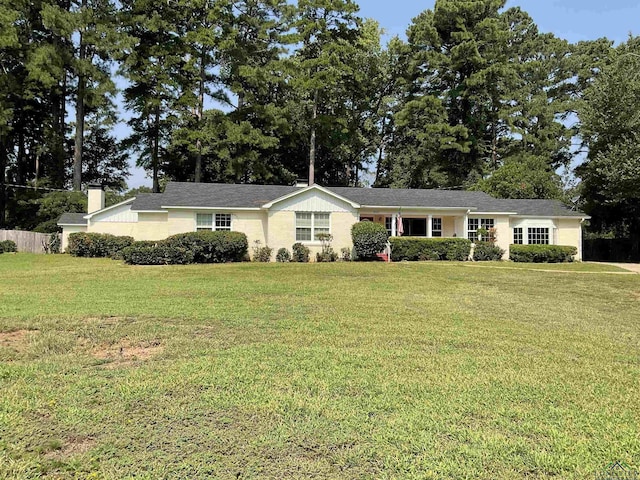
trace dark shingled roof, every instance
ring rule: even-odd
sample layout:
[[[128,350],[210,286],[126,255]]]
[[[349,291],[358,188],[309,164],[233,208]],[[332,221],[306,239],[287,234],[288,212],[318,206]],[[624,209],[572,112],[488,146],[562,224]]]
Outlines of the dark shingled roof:
[[[83,218],[87,213],[65,213],[59,218],[58,223],[59,225],[63,224],[72,225],[87,225],[87,220]]]
[[[571,210],[558,201],[552,200],[516,200],[496,199],[482,192],[441,190],[397,189],[385,189],[342,187],[325,187],[338,195],[363,206],[396,207],[470,208],[480,212],[511,212],[519,215],[542,216],[567,216],[584,217],[584,213]],[[199,207],[240,208],[259,208],[263,205],[301,189],[302,188],[292,186],[231,184],[220,184],[169,182],[163,194],[142,194],[136,197],[132,205],[132,210],[160,210],[164,207]]]

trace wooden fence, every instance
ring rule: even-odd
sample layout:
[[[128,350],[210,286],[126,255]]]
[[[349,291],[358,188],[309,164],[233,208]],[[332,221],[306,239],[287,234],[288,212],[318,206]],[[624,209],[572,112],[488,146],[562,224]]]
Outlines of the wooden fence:
[[[43,244],[45,244],[49,241],[50,234],[40,233],[27,231],[11,230],[0,230],[0,241],[7,240],[11,240],[16,243],[18,252],[37,253],[46,253]]]

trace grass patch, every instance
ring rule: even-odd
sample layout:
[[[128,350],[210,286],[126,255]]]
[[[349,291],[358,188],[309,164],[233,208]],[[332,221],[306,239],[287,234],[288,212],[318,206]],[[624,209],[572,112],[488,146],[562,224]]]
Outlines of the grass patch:
[[[557,273],[526,269],[468,268],[460,264],[430,263],[196,265],[181,267],[131,267],[109,260],[19,254],[0,258],[0,335],[0,355],[0,478],[127,478],[344,478],[464,478],[497,479],[588,478],[614,460],[640,467],[640,276]],[[579,270],[589,264],[560,265]]]

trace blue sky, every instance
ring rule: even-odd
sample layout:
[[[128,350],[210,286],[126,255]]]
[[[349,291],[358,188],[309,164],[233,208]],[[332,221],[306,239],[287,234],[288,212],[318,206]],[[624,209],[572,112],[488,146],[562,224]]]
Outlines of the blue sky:
[[[508,0],[507,7],[519,6],[530,14],[542,32],[549,32],[573,42],[606,37],[618,43],[624,41],[631,32],[637,36],[640,32],[640,2],[636,0],[612,0],[608,2],[600,0]],[[376,19],[386,31],[388,36],[398,35],[402,36],[413,18],[422,11],[433,7],[435,1],[397,0],[360,0],[361,16]],[[151,186],[151,181],[141,169],[134,168],[128,182],[131,189],[142,185]],[[126,137],[126,130],[120,127],[117,133]]]

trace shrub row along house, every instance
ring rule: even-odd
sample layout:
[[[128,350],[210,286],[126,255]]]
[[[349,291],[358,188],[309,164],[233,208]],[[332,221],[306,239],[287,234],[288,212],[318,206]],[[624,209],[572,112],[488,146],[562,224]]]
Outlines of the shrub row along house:
[[[281,248],[290,249],[293,244],[299,242],[309,247],[313,256],[322,249],[319,234],[330,234],[333,239],[333,247],[338,250],[352,247],[351,228],[353,224],[365,220],[384,225],[390,237],[403,236],[434,238],[458,237],[477,241],[479,234],[489,231],[508,259],[510,245],[542,244],[571,246],[577,249],[576,260],[582,257],[582,222],[588,218],[584,213],[571,210],[555,200],[517,200],[495,199],[482,192],[406,189],[386,189],[309,186],[282,186],[188,183],[171,182],[167,186],[164,193],[143,194],[106,208],[104,190],[99,186],[88,187],[88,214],[64,214],[57,223],[63,228],[62,248],[66,250],[69,234],[75,232],[93,232],[132,237],[136,240],[161,240],[178,233],[197,231],[236,231],[245,233],[251,246],[257,241],[272,248],[274,252]]]

